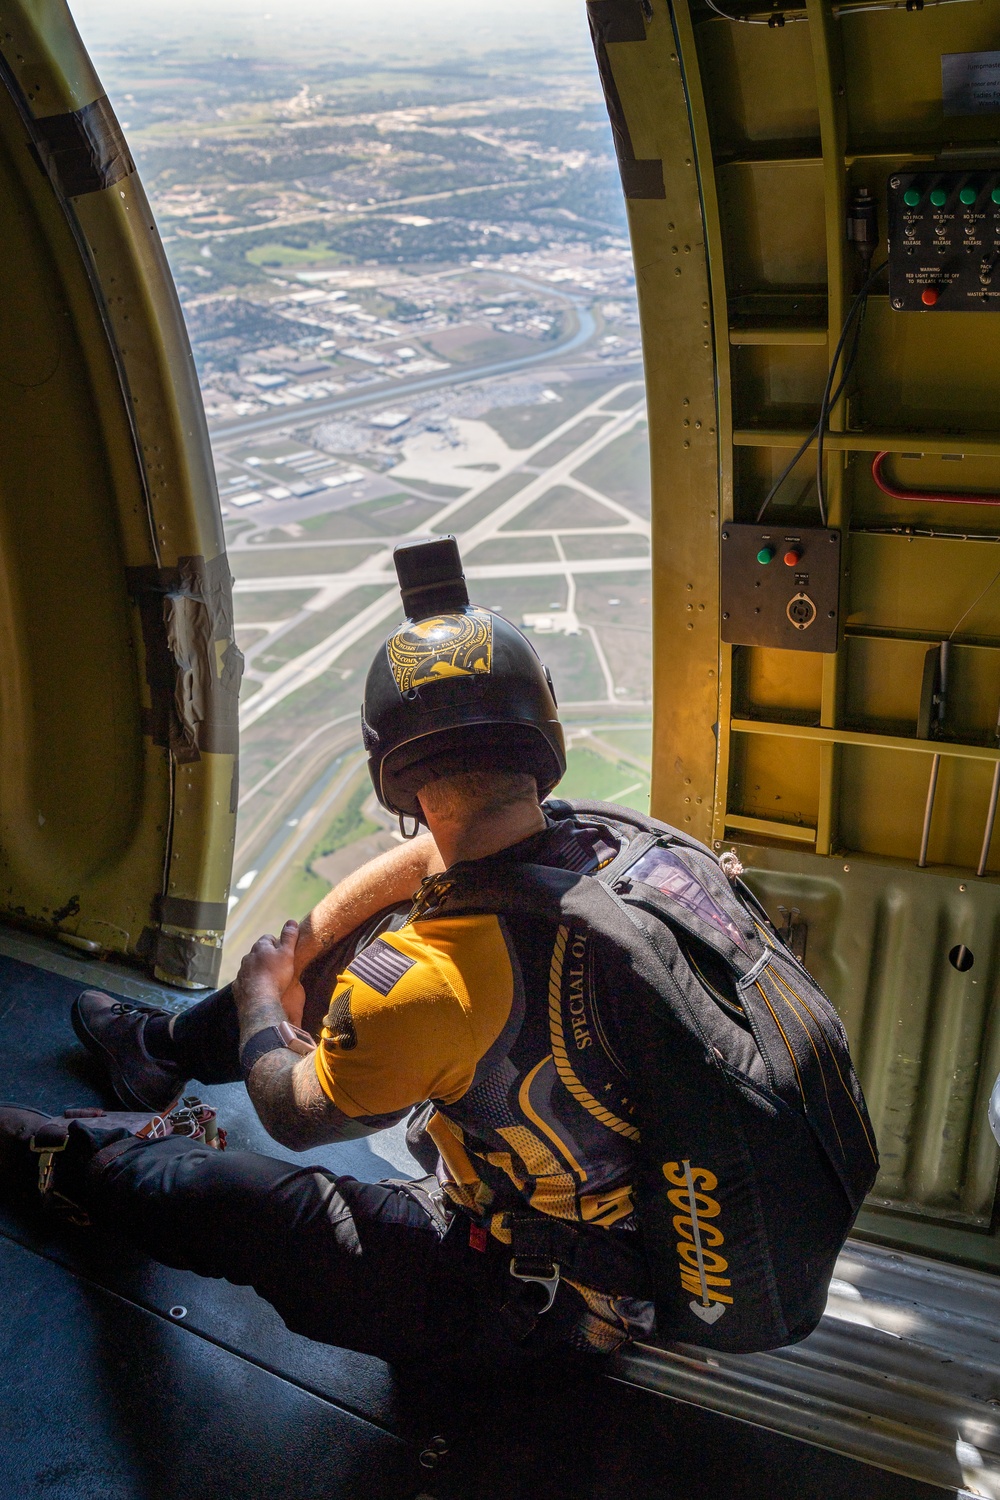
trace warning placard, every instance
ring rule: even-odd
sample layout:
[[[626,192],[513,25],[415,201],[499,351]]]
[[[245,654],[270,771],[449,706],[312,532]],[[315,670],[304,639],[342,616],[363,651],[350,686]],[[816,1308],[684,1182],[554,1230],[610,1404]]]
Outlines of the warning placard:
[[[944,115],[949,116],[1000,113],[1000,51],[984,51],[942,55],[942,93]]]

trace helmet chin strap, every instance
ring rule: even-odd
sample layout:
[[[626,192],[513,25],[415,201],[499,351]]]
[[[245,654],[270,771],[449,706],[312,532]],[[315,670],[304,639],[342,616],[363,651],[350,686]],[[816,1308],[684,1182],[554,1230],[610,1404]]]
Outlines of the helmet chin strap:
[[[411,831],[407,831],[406,824],[406,815],[403,813],[399,813],[399,829],[400,837],[404,840],[412,840],[420,833],[420,821],[418,817],[413,816],[413,826]]]

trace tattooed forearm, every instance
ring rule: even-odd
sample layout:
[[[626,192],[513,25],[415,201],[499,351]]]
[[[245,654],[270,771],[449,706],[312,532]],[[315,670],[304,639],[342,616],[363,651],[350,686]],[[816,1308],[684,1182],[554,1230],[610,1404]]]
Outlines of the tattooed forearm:
[[[353,1139],[369,1134],[375,1126],[353,1120],[342,1113],[323,1091],[318,1079],[312,1057],[301,1057],[287,1050],[277,1050],[261,1057],[253,1068],[248,1081],[248,1092],[260,1120],[272,1138],[291,1150],[302,1151],[318,1145]]]

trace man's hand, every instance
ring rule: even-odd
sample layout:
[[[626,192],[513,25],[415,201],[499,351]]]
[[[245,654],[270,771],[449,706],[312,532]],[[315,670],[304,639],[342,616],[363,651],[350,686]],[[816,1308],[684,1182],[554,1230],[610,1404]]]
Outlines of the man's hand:
[[[304,1150],[319,1144],[358,1138],[384,1126],[381,1119],[374,1124],[356,1121],[343,1114],[324,1092],[317,1075],[313,1056],[302,1057],[280,1047],[257,1058],[247,1081],[249,1096],[262,1123],[272,1137],[293,1150]],[[299,1025],[301,1006],[296,1016],[289,1008],[289,997],[302,990],[295,977],[295,949],[299,924],[293,920],[286,921],[279,938],[261,936],[243,959],[232,991],[239,1016],[241,1049],[259,1030],[279,1024],[286,1017]]]
[[[298,923],[291,918],[284,925],[279,939],[266,935],[259,938],[242,961],[233,988],[234,999],[244,1030],[252,1012],[280,1003],[282,995],[292,987],[295,976],[295,949],[298,936]]]

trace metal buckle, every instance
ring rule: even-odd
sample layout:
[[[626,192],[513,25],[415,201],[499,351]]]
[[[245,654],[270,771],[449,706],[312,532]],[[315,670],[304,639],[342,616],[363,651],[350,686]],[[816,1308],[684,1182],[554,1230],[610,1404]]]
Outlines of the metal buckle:
[[[87,1227],[91,1223],[86,1211],[53,1188],[52,1183],[55,1157],[65,1150],[68,1144],[68,1139],[58,1145],[36,1146],[33,1138],[30,1143],[30,1150],[39,1156],[38,1190],[42,1198],[48,1205],[67,1217],[71,1223]]]
[[[62,1144],[37,1147],[33,1137],[30,1143],[30,1150],[39,1155],[39,1164],[38,1187],[40,1193],[43,1197],[47,1197],[51,1190],[51,1184],[54,1171],[54,1157],[65,1150],[68,1142],[64,1140]]]
[[[546,1302],[538,1311],[538,1317],[549,1311],[553,1304],[559,1285],[561,1273],[560,1264],[547,1258],[519,1256],[511,1257],[509,1270],[512,1277],[525,1283],[536,1283],[545,1289],[547,1296]]]

